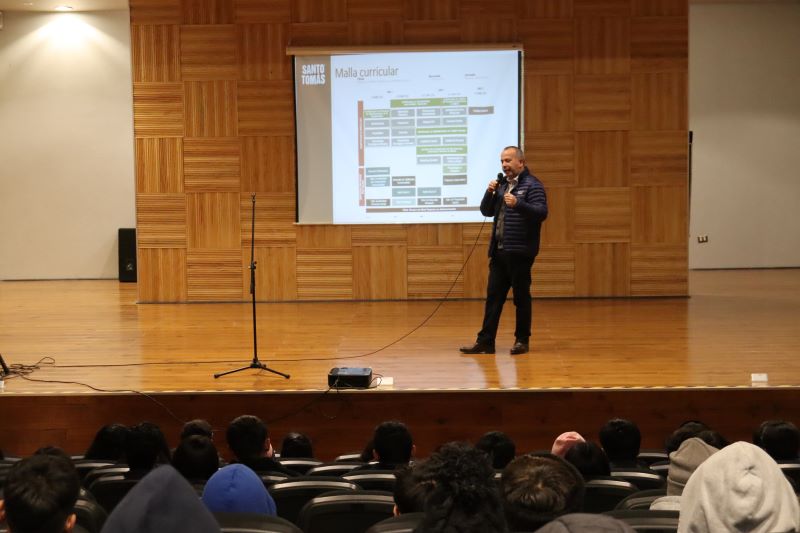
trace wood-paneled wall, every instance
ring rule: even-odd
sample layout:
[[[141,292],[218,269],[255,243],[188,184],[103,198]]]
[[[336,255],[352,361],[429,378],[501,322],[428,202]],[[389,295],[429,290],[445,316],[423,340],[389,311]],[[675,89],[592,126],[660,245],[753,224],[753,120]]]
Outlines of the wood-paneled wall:
[[[222,301],[247,299],[249,286],[250,194],[258,193],[255,235],[260,300],[381,299],[432,298],[444,296],[465,260],[467,264],[450,296],[484,297],[488,224],[479,235],[480,224],[381,226],[294,226],[295,152],[291,62],[285,51],[288,45],[357,45],[522,42],[525,50],[524,129],[528,166],[546,185],[551,213],[543,229],[543,247],[534,267],[534,296],[628,296],[687,295],[688,188],[687,184],[688,72],[688,0],[440,0],[131,0],[138,242],[139,300],[145,302]]]

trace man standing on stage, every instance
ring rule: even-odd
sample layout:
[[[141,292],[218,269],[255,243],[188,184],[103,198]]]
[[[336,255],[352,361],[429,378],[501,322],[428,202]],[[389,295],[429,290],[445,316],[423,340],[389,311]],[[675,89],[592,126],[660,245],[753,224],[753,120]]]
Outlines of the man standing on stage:
[[[490,263],[483,325],[474,344],[460,349],[464,354],[495,354],[495,339],[502,310],[509,288],[513,288],[513,298],[516,309],[515,343],[509,352],[513,355],[522,354],[529,352],[529,338],[531,334],[532,306],[530,290],[531,280],[531,269],[539,248],[541,224],[546,219],[548,212],[545,190],[541,182],[531,174],[526,166],[523,152],[519,147],[511,146],[503,150],[500,158],[504,176],[491,181],[480,205],[481,214],[494,218],[489,253]]]

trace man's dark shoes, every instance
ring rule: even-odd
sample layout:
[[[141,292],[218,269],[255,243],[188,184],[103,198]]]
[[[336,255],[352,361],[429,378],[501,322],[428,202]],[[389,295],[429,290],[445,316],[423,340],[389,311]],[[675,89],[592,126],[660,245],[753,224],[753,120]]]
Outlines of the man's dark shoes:
[[[470,346],[465,346],[460,348],[460,352],[464,354],[495,354],[495,347],[493,343],[480,342],[476,342]]]
[[[513,346],[510,350],[510,355],[518,355],[527,353],[529,350],[529,345],[527,341],[517,340]]]

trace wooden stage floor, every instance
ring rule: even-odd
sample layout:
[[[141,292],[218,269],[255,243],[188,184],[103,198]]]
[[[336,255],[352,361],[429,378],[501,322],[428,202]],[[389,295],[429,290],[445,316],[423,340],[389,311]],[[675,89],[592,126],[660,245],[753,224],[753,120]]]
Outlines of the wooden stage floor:
[[[520,357],[507,354],[513,339],[513,303],[507,302],[495,355],[463,356],[457,348],[472,341],[482,319],[482,301],[446,301],[426,323],[439,301],[392,302],[260,303],[257,308],[259,354],[263,363],[292,376],[289,380],[253,369],[214,380],[213,373],[248,364],[252,357],[251,304],[136,304],[136,285],[107,281],[0,282],[0,351],[9,364],[32,365],[48,356],[54,363],[43,362],[27,379],[7,379],[4,395],[82,394],[95,392],[78,382],[105,391],[190,392],[325,391],[330,367],[364,366],[385,377],[377,391],[516,390],[564,390],[594,388],[615,388],[752,387],[752,374],[766,374],[768,387],[800,387],[800,269],[699,271],[690,272],[690,298],[613,299],[535,299],[532,351]]]

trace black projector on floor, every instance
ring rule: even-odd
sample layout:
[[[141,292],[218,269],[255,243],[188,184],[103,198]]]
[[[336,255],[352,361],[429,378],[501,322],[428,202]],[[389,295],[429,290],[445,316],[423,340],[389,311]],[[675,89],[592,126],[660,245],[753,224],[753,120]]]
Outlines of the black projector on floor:
[[[353,388],[364,389],[369,388],[372,378],[372,369],[359,367],[339,367],[331,369],[328,375],[328,386],[332,388]]]

